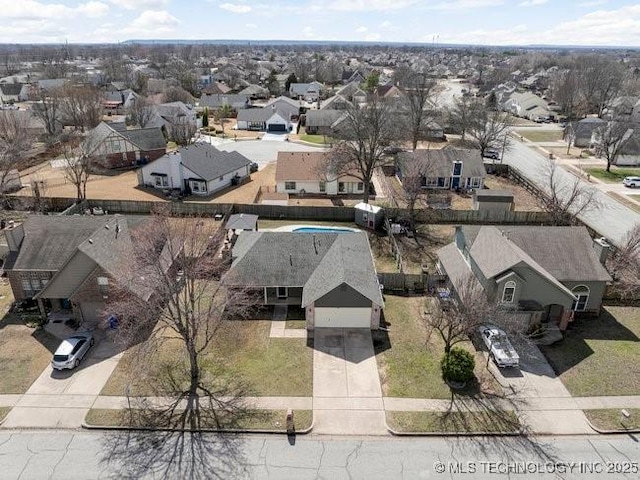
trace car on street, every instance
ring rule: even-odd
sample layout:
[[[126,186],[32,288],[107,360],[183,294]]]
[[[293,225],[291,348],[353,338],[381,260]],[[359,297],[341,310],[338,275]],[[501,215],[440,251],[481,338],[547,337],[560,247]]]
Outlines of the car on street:
[[[500,158],[500,154],[498,150],[493,148],[489,148],[484,151],[483,157],[488,158],[499,160]]]
[[[90,347],[94,345],[95,341],[91,332],[80,332],[64,340],[57,349],[54,354],[51,364],[53,368],[57,370],[70,369],[78,367],[82,359],[83,359]]]
[[[497,366],[501,368],[508,367],[519,367],[519,356],[511,344],[505,332],[496,326],[486,325],[479,328],[480,335],[488,349],[490,357],[493,359]]]
[[[627,187],[632,188],[640,187],[640,176],[629,176],[624,178],[622,183]]]

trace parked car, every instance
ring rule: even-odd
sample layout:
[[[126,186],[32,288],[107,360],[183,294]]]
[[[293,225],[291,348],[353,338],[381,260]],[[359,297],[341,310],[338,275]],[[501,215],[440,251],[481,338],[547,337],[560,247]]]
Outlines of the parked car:
[[[519,367],[519,356],[511,344],[505,332],[497,327],[489,325],[481,326],[479,330],[482,338],[489,351],[490,356],[493,358],[498,367]]]
[[[483,157],[488,158],[499,160],[500,158],[500,154],[498,150],[496,149],[489,148],[484,151]]]
[[[388,146],[383,149],[383,153],[387,155],[394,155],[396,154],[404,151],[404,149],[398,146]]]
[[[640,176],[629,176],[624,178],[622,183],[627,187],[633,188],[638,187],[640,187]]]
[[[259,167],[258,163],[254,162],[253,161],[250,165],[250,173],[254,173],[258,171]]]
[[[78,367],[82,359],[83,359],[90,347],[94,345],[95,341],[91,332],[78,333],[64,340],[55,352],[51,364],[53,368],[57,370],[70,369]]]

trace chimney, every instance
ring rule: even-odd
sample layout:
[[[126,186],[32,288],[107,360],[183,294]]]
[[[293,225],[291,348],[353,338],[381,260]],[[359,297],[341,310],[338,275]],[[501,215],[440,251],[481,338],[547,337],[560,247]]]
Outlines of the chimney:
[[[15,252],[19,251],[25,235],[24,230],[23,224],[18,224],[16,225],[9,221],[9,225],[4,230],[5,236],[9,250]]]
[[[611,247],[606,238],[604,237],[600,237],[593,240],[593,247],[600,262],[603,266],[605,264]]]

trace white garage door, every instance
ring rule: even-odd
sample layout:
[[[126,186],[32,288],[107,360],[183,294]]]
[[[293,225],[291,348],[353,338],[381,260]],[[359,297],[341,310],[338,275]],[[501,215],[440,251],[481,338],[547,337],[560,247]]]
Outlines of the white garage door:
[[[371,307],[355,308],[329,308],[324,307],[320,308],[315,308],[315,328],[370,328],[371,316]]]

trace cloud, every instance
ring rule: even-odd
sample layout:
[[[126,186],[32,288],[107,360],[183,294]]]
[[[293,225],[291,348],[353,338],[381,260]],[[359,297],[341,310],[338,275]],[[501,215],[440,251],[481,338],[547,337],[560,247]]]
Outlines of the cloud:
[[[381,28],[389,28],[387,29],[393,28],[393,24],[389,21],[383,21],[380,25]]]
[[[593,1],[589,1],[578,3],[579,8],[580,7],[589,8],[599,6],[606,4],[609,0],[591,0]]]
[[[445,2],[436,4],[431,7],[432,9],[441,10],[461,11],[467,10],[490,7],[499,6],[504,4],[506,2],[503,0],[454,0],[456,1]]]
[[[336,11],[378,11],[399,10],[418,3],[418,0],[332,0],[325,8]]]
[[[371,33],[367,35],[366,34],[365,40],[368,41],[376,41],[380,39],[380,35],[376,33]]]
[[[364,33],[368,31],[368,28],[364,26],[360,26],[355,30],[357,34],[358,33]]]
[[[162,7],[168,5],[169,0],[109,0],[112,4],[129,10],[140,9],[155,7],[155,8]]]
[[[250,12],[252,9],[250,6],[246,5],[228,3],[224,3],[219,5],[220,8],[234,13],[240,13],[238,14],[246,13]]]
[[[315,38],[315,33],[312,27],[308,26],[307,26],[302,29],[302,32],[305,38]]]
[[[251,23],[246,23],[245,26],[247,28],[252,29],[256,29],[259,27],[255,24]]]
[[[79,15],[84,16],[95,17],[105,15],[109,9],[108,5],[97,1],[91,1],[87,3],[80,3],[75,7],[71,7],[61,4],[46,4],[32,0],[0,0],[0,10],[4,19],[8,18],[21,20],[38,19],[45,19],[53,21],[77,16]],[[6,23],[3,28],[7,27]]]
[[[140,32],[140,30],[148,30],[152,33],[161,32],[166,32],[171,31],[180,24],[179,20],[164,10],[156,11],[147,10],[143,12],[135,19],[131,23],[125,30],[125,33]]]
[[[537,6],[542,5],[548,3],[548,0],[527,0],[519,4],[519,6],[526,7]]]

